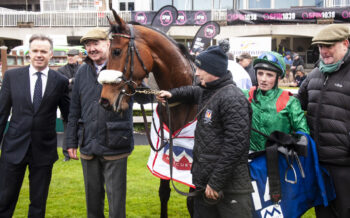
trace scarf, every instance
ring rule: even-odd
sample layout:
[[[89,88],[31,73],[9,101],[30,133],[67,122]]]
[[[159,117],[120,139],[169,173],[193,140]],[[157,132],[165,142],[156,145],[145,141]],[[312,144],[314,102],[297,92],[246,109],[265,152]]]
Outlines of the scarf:
[[[328,75],[329,75],[334,72],[339,70],[340,67],[343,62],[343,61],[347,56],[349,52],[349,48],[347,52],[345,55],[342,59],[337,62],[333,64],[325,64],[323,60],[320,61],[319,69],[323,74]]]

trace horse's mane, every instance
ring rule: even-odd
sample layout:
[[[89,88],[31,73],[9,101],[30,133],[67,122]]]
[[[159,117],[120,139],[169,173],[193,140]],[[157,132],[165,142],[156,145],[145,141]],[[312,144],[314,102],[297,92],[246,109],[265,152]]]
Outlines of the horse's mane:
[[[189,60],[193,61],[193,57],[190,55],[186,46],[181,43],[176,42],[175,40],[164,33],[165,32],[160,31],[157,29],[150,26],[146,26],[134,21],[131,21],[127,23],[129,24],[142,26],[144,27],[153,30],[162,35],[166,38],[177,47],[178,47],[182,55]],[[111,25],[109,32],[110,33],[123,33],[118,25]]]

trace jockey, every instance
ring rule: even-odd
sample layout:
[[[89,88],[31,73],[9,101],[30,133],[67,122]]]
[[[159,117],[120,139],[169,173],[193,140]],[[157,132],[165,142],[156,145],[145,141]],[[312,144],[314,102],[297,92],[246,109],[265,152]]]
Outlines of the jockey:
[[[309,129],[307,123],[304,112],[301,108],[299,101],[289,92],[278,88],[278,82],[285,76],[286,66],[282,56],[279,53],[273,52],[264,53],[254,60],[253,64],[257,78],[258,85],[253,87],[249,90],[244,90],[243,92],[249,100],[251,104],[253,112],[252,121],[252,128],[256,129],[265,134],[265,135],[269,135],[274,131],[280,131],[288,134],[299,131],[309,133]],[[265,150],[265,145],[267,138],[261,134],[251,130],[250,147],[250,151],[258,151]]]

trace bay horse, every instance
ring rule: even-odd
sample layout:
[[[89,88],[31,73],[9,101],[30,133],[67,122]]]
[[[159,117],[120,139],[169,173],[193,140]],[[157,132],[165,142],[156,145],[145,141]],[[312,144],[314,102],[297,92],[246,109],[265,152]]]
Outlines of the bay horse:
[[[105,108],[113,108],[117,111],[127,110],[129,106],[128,102],[138,86],[142,83],[143,79],[148,76],[149,72],[152,72],[159,88],[165,90],[187,85],[192,85],[194,80],[194,70],[190,56],[185,47],[178,44],[175,41],[164,34],[154,29],[140,25],[136,25],[126,24],[124,20],[120,18],[116,12],[112,10],[116,23],[110,21],[110,32],[112,36],[110,49],[110,53],[107,66],[108,82],[103,83],[100,101],[101,105]],[[178,104],[170,109],[171,129],[175,131],[181,128],[195,117],[198,108],[192,104]],[[159,190],[159,195],[161,203],[161,217],[167,217],[167,203],[169,199],[171,191],[169,181],[161,179]],[[165,108],[161,107],[159,114],[160,118],[167,124],[167,113]]]

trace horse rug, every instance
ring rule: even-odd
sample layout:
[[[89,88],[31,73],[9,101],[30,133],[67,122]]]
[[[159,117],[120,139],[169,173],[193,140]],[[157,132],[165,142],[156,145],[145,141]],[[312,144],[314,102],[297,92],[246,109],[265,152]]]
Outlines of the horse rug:
[[[192,183],[192,175],[190,171],[192,166],[193,160],[192,150],[194,145],[194,133],[197,121],[196,120],[187,124],[181,129],[174,132],[172,136],[173,138],[173,180],[191,187],[195,187]],[[163,123],[165,145],[163,149],[157,152],[151,150],[147,166],[151,173],[157,177],[162,179],[169,180],[170,178],[169,153],[169,128]],[[161,131],[159,117],[156,109],[153,114],[154,121],[151,125],[151,140],[155,148],[158,149],[161,145],[161,139],[157,136],[162,134],[159,132]]]

